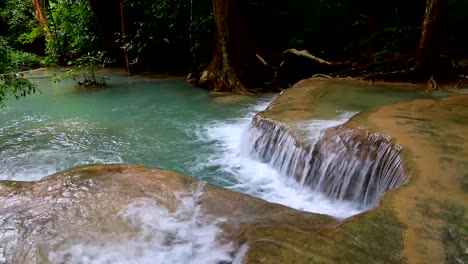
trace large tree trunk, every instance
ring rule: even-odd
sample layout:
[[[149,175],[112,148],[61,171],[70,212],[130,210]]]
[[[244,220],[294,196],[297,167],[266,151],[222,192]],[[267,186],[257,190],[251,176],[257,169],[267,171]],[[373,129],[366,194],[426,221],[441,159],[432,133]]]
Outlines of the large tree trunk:
[[[126,34],[125,25],[126,27],[125,21],[124,2],[124,0],[120,0],[120,7],[121,27],[121,38],[122,48],[124,51],[124,53],[126,68],[128,74],[131,74],[131,67],[128,54],[128,50],[126,38]]]
[[[47,25],[45,17],[43,12],[41,8],[40,1],[38,0],[32,0],[33,5],[35,10],[36,16],[40,25],[45,28],[47,27]]]
[[[207,87],[215,91],[249,93],[242,84],[239,78],[239,67],[238,63],[245,57],[245,52],[250,49],[246,47],[241,48],[241,43],[245,41],[240,19],[240,1],[236,0],[213,0],[214,17],[216,28],[216,40],[215,49],[212,60],[206,69],[202,73],[198,83],[201,86]]]
[[[427,0],[427,4],[423,26],[422,34],[416,58],[416,63],[413,70],[422,74],[426,79],[433,74],[437,73],[440,60],[441,51],[447,40],[445,37],[445,31],[447,15],[448,0]]]
[[[215,50],[211,62],[195,83],[202,87],[206,87],[215,91],[226,92],[251,93],[244,85],[251,87],[262,88],[273,90],[279,87],[287,87],[301,79],[310,77],[317,73],[323,74],[349,67],[349,62],[341,63],[329,62],[314,56],[306,51],[299,51],[291,48],[280,54],[273,54],[258,47],[253,39],[248,34],[243,19],[245,14],[241,10],[241,0],[213,0],[214,17],[216,28],[216,37]]]
[[[32,0],[33,5],[35,10],[36,16],[37,19],[40,25],[40,26],[44,28],[46,37],[50,39],[52,36],[47,26],[47,21],[45,17],[44,13],[41,7],[40,2],[39,0]]]

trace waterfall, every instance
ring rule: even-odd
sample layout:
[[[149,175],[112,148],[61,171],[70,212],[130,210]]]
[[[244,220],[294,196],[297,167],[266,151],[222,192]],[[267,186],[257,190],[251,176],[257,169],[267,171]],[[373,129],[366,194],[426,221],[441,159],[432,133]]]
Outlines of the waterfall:
[[[259,114],[253,118],[249,132],[249,150],[252,155],[263,162],[268,163],[282,174],[293,178],[302,185],[324,194],[333,199],[350,201],[358,203],[365,208],[371,208],[376,206],[383,195],[387,191],[405,184],[408,179],[403,167],[400,153],[402,149],[399,145],[392,144],[390,137],[363,129],[336,126],[328,129],[322,133],[311,133],[303,129],[289,127],[283,124],[264,117]]]

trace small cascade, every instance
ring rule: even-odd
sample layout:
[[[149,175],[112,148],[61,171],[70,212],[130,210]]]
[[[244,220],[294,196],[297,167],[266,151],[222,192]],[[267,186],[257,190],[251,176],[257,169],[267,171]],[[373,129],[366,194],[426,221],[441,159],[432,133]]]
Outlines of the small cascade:
[[[407,177],[404,171],[400,155],[401,147],[392,143],[390,137],[377,133],[373,133],[365,129],[348,128],[331,123],[322,128],[326,131],[306,131],[302,129],[293,129],[275,121],[256,115],[253,119],[250,130],[249,139],[250,153],[263,162],[268,163],[282,174],[293,178],[302,185],[324,194],[332,199],[350,201],[358,203],[365,208],[375,207],[386,191],[399,187],[407,182]]]

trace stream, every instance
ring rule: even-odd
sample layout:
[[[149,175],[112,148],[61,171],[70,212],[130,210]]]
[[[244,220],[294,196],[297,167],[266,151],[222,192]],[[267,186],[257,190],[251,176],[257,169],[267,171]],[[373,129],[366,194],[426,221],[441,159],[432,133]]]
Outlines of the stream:
[[[141,76],[128,77],[118,73],[108,73],[108,87],[92,89],[77,89],[70,80],[54,83],[46,79],[35,79],[41,92],[19,101],[10,100],[0,115],[0,180],[35,181],[59,171],[86,164],[111,164],[118,163],[135,164],[175,171],[217,185],[256,196],[271,202],[280,203],[299,210],[327,214],[342,218],[348,217],[363,210],[359,205],[328,199],[321,194],[302,188],[293,180],[280,174],[275,168],[254,158],[249,151],[249,128],[252,117],[258,112],[264,110],[276,95],[266,95],[251,97],[236,95],[218,96],[190,86],[181,78],[160,79]],[[317,119],[303,125],[309,132],[311,138],[318,139],[325,129],[343,123],[356,113],[376,106],[428,96],[396,89],[354,87],[350,90],[334,85],[316,106]]]
[[[289,175],[285,175],[269,163],[263,162],[254,155],[249,145],[252,131],[250,127],[252,117],[258,112],[264,110],[276,95],[264,95],[252,97],[236,95],[218,95],[193,87],[180,78],[157,79],[145,76],[127,76],[114,72],[106,74],[110,77],[107,88],[83,89],[74,87],[71,81],[53,83],[46,79],[34,79],[42,92],[18,101],[10,100],[0,112],[0,180],[35,181],[59,171],[86,164],[135,164],[175,171],[220,186],[304,211],[330,215],[340,219],[349,217],[368,209],[360,204],[347,201],[330,199],[323,194],[303,187]],[[142,238],[135,241],[108,242],[97,245],[92,241],[86,244],[76,244],[49,254],[49,261],[56,264],[68,259],[70,263],[132,263],[135,259],[140,263],[154,263],[150,261],[159,258],[161,263],[210,263],[243,259],[234,254],[229,244],[216,245],[216,237],[219,231],[215,223],[199,223],[194,205],[183,207],[183,220],[143,200],[135,202],[119,213],[142,228]],[[316,106],[318,118],[302,125],[312,140],[317,141],[326,129],[343,123],[358,112],[382,105],[430,96],[407,92],[402,89],[391,90],[359,88],[347,89],[338,86],[332,87]],[[177,239],[175,243],[164,244],[158,234],[164,234]],[[158,220],[160,228],[154,228],[153,222]]]

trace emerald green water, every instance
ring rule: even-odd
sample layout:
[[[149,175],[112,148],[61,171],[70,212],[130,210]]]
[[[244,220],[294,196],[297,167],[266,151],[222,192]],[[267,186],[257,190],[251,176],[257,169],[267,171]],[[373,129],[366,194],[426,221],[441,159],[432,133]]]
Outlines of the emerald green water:
[[[5,109],[0,110],[0,180],[33,181],[62,170],[85,164],[101,164],[120,163],[135,164],[164,169],[195,177],[217,185],[256,196],[271,202],[279,203],[301,210],[345,217],[361,212],[364,208],[346,201],[334,201],[321,194],[299,185],[290,175],[286,175],[276,166],[257,159],[251,148],[251,139],[257,137],[255,130],[250,129],[250,122],[254,114],[265,109],[268,104],[277,95],[267,95],[252,97],[233,95],[216,95],[185,83],[184,78],[173,78],[159,79],[142,76],[127,77],[124,73],[109,72],[108,87],[95,89],[77,89],[71,81],[53,83],[44,78],[34,79],[42,92],[19,101],[9,100]],[[314,104],[299,107],[296,102],[287,102],[281,109],[285,109],[284,118],[295,118],[287,111],[302,107],[313,114],[298,125],[300,129],[305,129],[309,138],[317,140],[325,129],[343,123],[356,113],[377,106],[420,98],[428,98],[434,95],[404,89],[389,89],[377,87],[342,84],[328,86]],[[287,153],[293,147],[286,144],[282,147]]]
[[[7,107],[0,111],[0,179],[21,180],[36,180],[52,173],[79,165],[94,163],[124,163],[137,164],[176,171],[183,174],[197,176],[216,183],[216,178],[209,180],[214,169],[198,169],[195,165],[200,158],[212,154],[213,148],[207,147],[207,142],[200,139],[199,132],[204,125],[243,116],[250,111],[252,106],[263,100],[269,100],[271,96],[258,97],[220,96],[213,95],[204,90],[191,87],[182,78],[159,79],[140,77],[128,77],[123,74],[112,73],[106,88],[90,89],[78,89],[70,80],[54,84],[47,79],[33,79],[39,86],[41,93],[26,98],[19,101],[11,100],[7,102]]]

